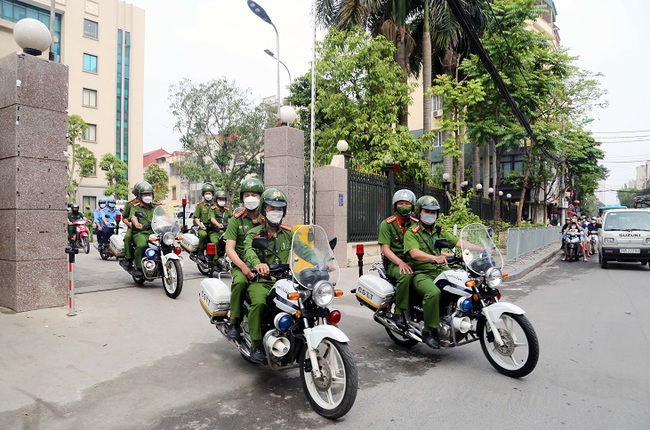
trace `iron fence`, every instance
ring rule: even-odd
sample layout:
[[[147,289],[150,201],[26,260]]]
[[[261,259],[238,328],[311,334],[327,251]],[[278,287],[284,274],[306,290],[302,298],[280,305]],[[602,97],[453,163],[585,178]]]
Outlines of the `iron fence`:
[[[388,179],[384,176],[370,174],[349,170],[348,175],[348,242],[354,242],[373,241],[377,240],[380,222],[392,213]]]

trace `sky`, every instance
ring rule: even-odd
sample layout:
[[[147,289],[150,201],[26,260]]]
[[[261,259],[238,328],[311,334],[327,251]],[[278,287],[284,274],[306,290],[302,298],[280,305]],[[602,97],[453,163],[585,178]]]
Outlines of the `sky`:
[[[180,149],[179,134],[173,131],[174,120],[169,108],[169,87],[186,78],[198,83],[223,77],[250,91],[255,100],[277,95],[276,60],[264,53],[265,48],[276,53],[276,35],[273,27],[254,15],[244,0],[131,0],[127,2],[145,9],[145,73],[144,152],[164,147],[168,151]],[[606,154],[603,163],[609,170],[610,176],[601,183],[597,195],[602,202],[609,204],[617,203],[616,191],[635,177],[635,167],[650,159],[650,117],[647,106],[650,95],[650,47],[650,26],[646,25],[650,14],[650,3],[646,0],[628,0],[621,2],[606,0],[556,0],[557,20],[562,46],[569,49],[571,55],[579,57],[578,64],[583,69],[604,74],[600,81],[607,94],[608,108],[589,114],[594,120],[585,126],[601,144]],[[287,66],[293,79],[309,71],[312,56],[313,24],[311,14],[312,0],[258,0],[278,29],[281,61]],[[280,65],[281,97],[287,97],[289,78],[286,68]]]

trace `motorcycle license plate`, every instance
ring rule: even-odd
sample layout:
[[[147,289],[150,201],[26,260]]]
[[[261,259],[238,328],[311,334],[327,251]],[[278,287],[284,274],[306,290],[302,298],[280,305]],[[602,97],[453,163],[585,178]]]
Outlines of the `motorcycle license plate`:
[[[640,249],[622,249],[621,248],[620,253],[625,254],[640,254]]]

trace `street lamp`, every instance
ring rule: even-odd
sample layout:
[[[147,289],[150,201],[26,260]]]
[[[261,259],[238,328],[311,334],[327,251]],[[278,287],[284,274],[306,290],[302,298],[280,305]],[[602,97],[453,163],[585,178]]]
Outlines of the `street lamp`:
[[[481,183],[477,183],[479,184],[476,184],[475,189],[478,195],[479,199],[479,218],[483,219],[482,218],[482,195],[483,195],[482,191],[483,187]]]
[[[337,143],[337,150],[343,155],[344,159],[344,165],[345,169],[349,169],[349,160],[350,156],[348,152],[349,146],[348,142],[344,140],[339,140]]]
[[[277,58],[276,57],[274,53],[268,49],[263,50],[266,54],[280,62],[280,64],[282,64],[286,70],[288,74],[289,78],[289,83],[293,82],[292,81],[291,75],[289,70],[285,63],[284,63]]]
[[[494,198],[494,188],[490,187],[488,189],[488,194],[490,201],[490,211],[492,218],[493,222],[494,220],[494,207],[493,205],[494,201],[493,196]]]
[[[268,15],[262,7],[255,2],[250,0],[247,3],[252,12],[261,19],[266,22],[272,26],[276,33],[276,50],[277,56],[275,57],[277,61],[277,68],[276,72],[277,76],[277,91],[278,113],[278,118],[280,114],[281,101],[280,98],[280,61],[279,38],[279,34],[277,29]]]
[[[41,21],[31,18],[24,18],[15,23],[13,35],[16,42],[22,49],[24,53],[34,56],[39,56],[47,49],[51,46],[52,39],[49,29]]]
[[[445,191],[445,195],[447,203],[447,209],[446,211],[448,214],[451,202],[449,191],[451,181],[451,177],[449,173],[443,173],[442,177],[442,181]]]
[[[500,215],[501,221],[503,218],[503,191],[499,190],[498,193],[499,197],[499,201]]]
[[[512,196],[509,192],[507,195],[506,193],[506,197],[508,209],[508,222],[511,223],[511,217],[510,213],[511,213],[510,207],[510,203],[512,198]]]
[[[468,181],[464,181],[462,182],[461,182],[460,186],[462,191],[464,192],[468,186]]]

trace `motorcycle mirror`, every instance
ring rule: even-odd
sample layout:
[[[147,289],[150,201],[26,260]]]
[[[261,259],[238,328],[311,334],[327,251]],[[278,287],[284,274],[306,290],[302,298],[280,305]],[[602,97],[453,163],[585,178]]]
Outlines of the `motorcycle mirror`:
[[[332,250],[336,247],[337,243],[337,237],[335,237],[329,241],[329,245]]]
[[[268,249],[268,239],[265,237],[255,237],[252,243],[252,247],[256,249],[260,249],[264,250]]]
[[[447,239],[445,238],[440,238],[435,241],[434,248],[439,249],[446,248],[450,248],[450,245]]]
[[[488,235],[491,239],[493,236],[493,229],[491,228],[489,228],[487,229]]]

